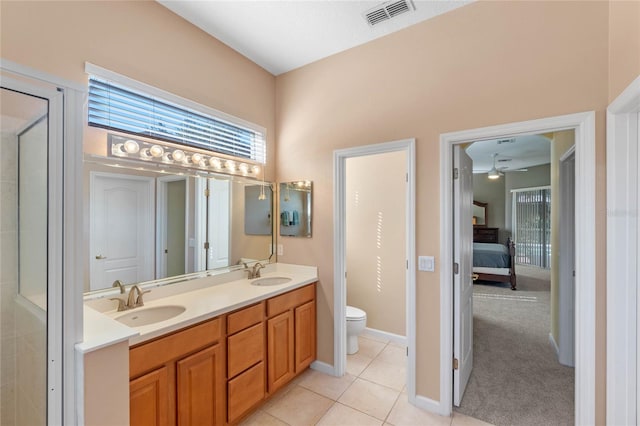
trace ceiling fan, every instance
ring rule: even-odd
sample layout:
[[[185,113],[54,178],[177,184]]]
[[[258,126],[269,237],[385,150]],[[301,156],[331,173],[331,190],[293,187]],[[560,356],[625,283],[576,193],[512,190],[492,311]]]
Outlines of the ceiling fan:
[[[488,178],[494,180],[499,178],[499,177],[504,175],[503,171],[509,168],[506,166],[496,168],[496,158],[498,155],[498,153],[495,153],[492,155],[493,159],[493,166],[487,173]],[[522,169],[511,170],[509,171],[524,172],[529,170],[525,168],[520,168]],[[505,158],[507,159],[502,159],[497,161],[503,162],[507,162],[513,160],[509,158]]]

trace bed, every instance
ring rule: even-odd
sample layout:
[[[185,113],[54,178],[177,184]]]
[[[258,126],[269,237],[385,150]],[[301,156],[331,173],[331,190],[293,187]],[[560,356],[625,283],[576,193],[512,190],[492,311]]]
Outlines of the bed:
[[[474,281],[478,280],[510,283],[512,290],[516,290],[515,255],[515,245],[511,240],[507,240],[506,245],[493,243],[478,242],[474,241],[473,246],[473,265]]]

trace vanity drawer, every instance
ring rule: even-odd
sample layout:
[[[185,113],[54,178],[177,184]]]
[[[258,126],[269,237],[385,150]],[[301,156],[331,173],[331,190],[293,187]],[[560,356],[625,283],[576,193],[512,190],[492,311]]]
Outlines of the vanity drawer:
[[[148,342],[143,343],[130,349],[130,363],[129,367],[130,377],[133,378],[160,365],[183,356],[196,350],[212,344],[221,338],[222,333],[221,318],[216,318],[186,329],[178,331],[170,335]]]
[[[227,320],[227,334],[233,334],[237,332],[260,322],[263,320],[264,310],[264,302],[239,310],[228,315]]]
[[[228,382],[228,391],[227,396],[228,400],[227,411],[227,417],[229,424],[237,420],[251,408],[264,399],[265,393],[265,373],[264,362],[261,362],[242,374]]]
[[[315,284],[312,284],[292,291],[276,297],[272,298],[267,301],[267,316],[271,317],[288,310],[292,309],[309,301],[315,299]]]
[[[264,360],[264,350],[265,346],[264,329],[263,322],[228,337],[227,344],[227,363],[227,377],[231,378],[257,363]]]

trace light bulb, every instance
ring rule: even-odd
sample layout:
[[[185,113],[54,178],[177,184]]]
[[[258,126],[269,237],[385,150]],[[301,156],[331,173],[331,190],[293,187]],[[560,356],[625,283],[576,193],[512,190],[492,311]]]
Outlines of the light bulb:
[[[258,174],[260,173],[260,167],[256,165],[255,164],[252,168],[252,172],[257,175]]]
[[[134,154],[138,152],[139,152],[140,148],[138,143],[134,140],[130,140],[132,139],[126,141],[123,145],[124,151],[129,154]]]
[[[199,166],[204,168],[205,167],[207,166],[207,161],[205,159],[201,159],[198,164]]]
[[[185,156],[185,152],[179,149],[177,149],[173,151],[172,156],[175,161],[180,162],[184,160]]]
[[[226,163],[226,167],[229,171],[234,172],[236,168],[236,166],[235,162],[231,161],[232,160],[227,160]]]
[[[164,152],[164,150],[161,146],[157,145],[154,145],[149,148],[149,154],[153,157],[157,158],[162,156]]]
[[[216,169],[220,169],[221,167],[221,163],[220,159],[213,157],[212,156],[209,160],[209,162],[210,166],[215,168]]]
[[[243,174],[247,174],[248,170],[248,165],[244,163],[242,163],[239,165],[239,169]]]
[[[199,164],[203,159],[202,155],[198,153],[194,153],[191,159],[194,164]]]

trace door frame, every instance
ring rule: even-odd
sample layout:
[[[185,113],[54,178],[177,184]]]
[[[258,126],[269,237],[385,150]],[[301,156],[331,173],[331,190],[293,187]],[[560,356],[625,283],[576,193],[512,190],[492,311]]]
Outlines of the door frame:
[[[607,185],[607,284],[606,411],[607,424],[637,424],[639,399],[638,384],[638,333],[640,329],[638,310],[640,303],[640,291],[638,293],[640,252],[638,248],[640,225],[638,218],[639,195],[640,187],[638,168],[640,161],[640,151],[638,147],[638,114],[640,110],[640,75],[610,104],[607,110],[607,161],[606,165]]]
[[[575,228],[574,224],[575,218],[575,144],[560,159],[559,189],[560,193],[559,240],[558,253],[563,253],[559,260],[558,280],[559,294],[558,304],[559,308],[559,332],[557,346],[553,346],[557,351],[558,361],[563,365],[574,367],[575,353],[575,279],[574,275],[575,267]],[[550,331],[550,340],[555,344],[552,333]],[[567,210],[572,210],[573,214],[566,215]]]
[[[576,160],[576,210],[582,213],[576,217],[576,278],[581,284],[576,293],[576,359],[575,382],[575,424],[595,424],[595,260],[595,209],[595,177],[596,173],[595,152],[595,111],[586,112],[440,134],[440,217],[441,225],[440,240],[441,266],[440,287],[440,389],[439,414],[449,416],[452,410],[453,308],[452,280],[453,274],[453,229],[452,194],[453,176],[452,157],[453,145],[475,141],[572,129],[575,131]]]
[[[346,285],[345,281],[346,263],[346,232],[345,225],[346,203],[346,160],[350,158],[400,151],[406,151],[406,169],[408,176],[406,199],[406,258],[407,263],[406,284],[406,321],[408,356],[407,369],[407,391],[409,402],[415,405],[416,393],[416,382],[415,378],[416,364],[416,315],[415,228],[415,140],[414,138],[344,149],[334,151],[334,165],[333,169],[334,181],[334,323],[334,365],[332,370],[314,363],[314,367],[339,377],[344,375],[346,367]]]

